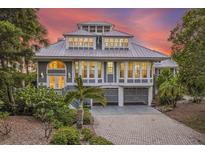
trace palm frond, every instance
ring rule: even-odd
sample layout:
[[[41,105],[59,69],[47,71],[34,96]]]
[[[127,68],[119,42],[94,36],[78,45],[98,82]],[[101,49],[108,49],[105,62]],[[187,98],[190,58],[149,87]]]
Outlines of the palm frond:
[[[84,92],[85,97],[87,94],[91,94],[104,95],[104,89],[97,87],[88,87],[90,88],[86,88]]]
[[[72,91],[68,92],[65,96],[65,97],[64,101],[69,104],[73,102],[73,101],[78,99],[79,97],[78,91]]]
[[[100,103],[101,105],[106,106],[107,104],[107,100],[104,96],[104,95],[91,94],[87,94],[86,98],[93,99]]]

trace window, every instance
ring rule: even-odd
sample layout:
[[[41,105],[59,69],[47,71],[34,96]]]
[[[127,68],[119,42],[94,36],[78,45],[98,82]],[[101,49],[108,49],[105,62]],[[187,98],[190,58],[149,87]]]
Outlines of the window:
[[[109,41],[110,43],[109,47],[112,48],[114,47],[114,39],[112,38],[111,37]]]
[[[108,48],[109,46],[109,39],[107,38],[104,39],[105,45],[105,47]]]
[[[86,31],[88,31],[88,26],[83,26],[82,29]]]
[[[81,38],[83,37],[79,38],[79,47],[83,47],[83,38]]]
[[[68,38],[69,43],[69,47],[73,47],[73,38],[71,37]]]
[[[110,32],[110,26],[104,26],[104,32]]]
[[[122,48],[123,46],[123,39],[121,38],[120,40],[119,47]]]
[[[56,60],[54,61],[53,61],[48,64],[48,68],[51,69],[64,69],[65,67],[63,63],[60,61]]]
[[[55,87],[55,76],[51,76],[49,77],[50,79],[49,78],[50,82],[49,85],[50,83],[49,87],[52,89],[56,88]]]
[[[95,26],[90,26],[90,32],[95,32]]]
[[[110,49],[115,48],[128,48],[128,38],[119,38],[107,37],[104,39],[105,47],[108,48],[112,48]]]
[[[98,78],[102,78],[102,63],[101,62],[97,62],[98,72]]]
[[[78,77],[79,75],[79,63],[77,62],[75,62],[75,77]]]
[[[84,61],[81,62],[82,72],[82,78],[87,78],[87,63]]]
[[[147,78],[147,63],[143,62],[142,65],[142,78]]]
[[[102,33],[103,27],[101,26],[97,26],[97,31],[98,33]]]
[[[64,86],[65,80],[64,82],[65,77],[63,76],[58,76],[58,89],[60,89],[64,88]]]
[[[94,38],[89,38],[89,47],[93,47],[93,43],[94,45],[93,41],[94,42],[93,39]]]
[[[88,47],[88,38],[84,38],[84,47]]]
[[[130,62],[128,64],[128,78],[133,78],[133,64],[134,63]]]
[[[90,62],[89,65],[90,63],[89,68],[90,69],[89,72],[90,70],[89,74],[89,78],[94,78],[95,76],[95,62]]]
[[[135,65],[135,78],[140,78],[140,63],[136,62]]]
[[[115,38],[114,45],[115,48],[118,48],[118,38]]]
[[[108,74],[113,74],[113,62],[108,62],[107,65],[108,70]]]
[[[123,43],[124,48],[128,48],[128,39],[126,37],[124,40],[124,45]]]
[[[120,64],[120,78],[124,78],[124,70],[125,66],[123,62],[121,63]]]
[[[74,47],[78,47],[78,38],[76,36],[74,39]]]

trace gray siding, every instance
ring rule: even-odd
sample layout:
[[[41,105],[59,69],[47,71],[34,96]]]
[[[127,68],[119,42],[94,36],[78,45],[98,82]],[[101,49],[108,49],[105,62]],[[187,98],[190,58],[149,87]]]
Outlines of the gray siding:
[[[148,88],[124,88],[124,102],[125,106],[127,104],[147,104],[148,102]]]
[[[47,66],[48,62],[38,62],[38,81],[41,82],[47,82],[47,72],[46,74]],[[44,78],[41,78],[41,73],[44,73]]]

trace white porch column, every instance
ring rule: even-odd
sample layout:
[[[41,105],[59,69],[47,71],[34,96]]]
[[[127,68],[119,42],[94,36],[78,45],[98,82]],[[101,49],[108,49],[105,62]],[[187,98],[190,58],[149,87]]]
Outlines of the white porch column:
[[[153,86],[149,87],[148,92],[148,104],[150,107],[153,99],[153,87],[151,87]]]
[[[118,106],[122,106],[120,107],[124,106],[124,100],[123,87],[119,87],[118,90]]]

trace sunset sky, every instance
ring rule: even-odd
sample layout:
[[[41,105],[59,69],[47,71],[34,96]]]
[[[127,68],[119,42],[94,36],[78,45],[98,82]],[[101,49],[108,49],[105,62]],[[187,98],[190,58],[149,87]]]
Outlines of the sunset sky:
[[[114,24],[116,28],[122,31],[127,32],[135,36],[135,37],[140,44],[149,48],[163,52],[169,54],[170,52],[170,44],[167,40],[171,29],[173,29],[177,22],[180,22],[181,17],[185,14],[186,9],[40,9],[39,14],[39,18],[41,23],[45,26],[48,31],[48,37],[51,43],[56,42],[58,38],[61,38],[63,33],[67,32],[76,31],[76,24],[80,22],[91,21],[103,21],[110,22]]]

